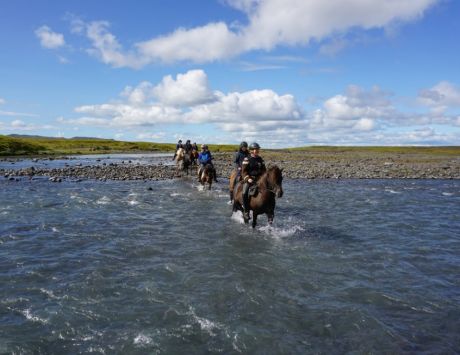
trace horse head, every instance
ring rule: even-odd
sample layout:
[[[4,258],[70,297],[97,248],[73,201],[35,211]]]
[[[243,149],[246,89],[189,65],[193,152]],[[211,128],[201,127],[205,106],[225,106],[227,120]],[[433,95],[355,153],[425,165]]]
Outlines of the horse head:
[[[275,165],[269,165],[267,169],[266,175],[267,177],[267,188],[273,192],[276,196],[276,197],[280,198],[283,196],[282,179],[283,181],[282,173],[282,169]]]

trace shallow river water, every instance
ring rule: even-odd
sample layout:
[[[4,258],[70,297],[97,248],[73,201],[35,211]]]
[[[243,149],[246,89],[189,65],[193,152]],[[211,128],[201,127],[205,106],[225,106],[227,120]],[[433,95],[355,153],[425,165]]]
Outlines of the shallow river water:
[[[99,182],[93,181],[53,183],[45,179],[10,181],[0,178],[0,353],[226,353],[314,353],[331,354],[354,353],[457,353],[460,344],[460,181],[440,180],[350,180],[328,181],[285,180],[283,198],[278,200],[274,225],[267,228],[267,219],[262,215],[255,230],[243,224],[240,214],[232,215],[224,179],[208,191],[200,189],[193,180],[145,182]]]

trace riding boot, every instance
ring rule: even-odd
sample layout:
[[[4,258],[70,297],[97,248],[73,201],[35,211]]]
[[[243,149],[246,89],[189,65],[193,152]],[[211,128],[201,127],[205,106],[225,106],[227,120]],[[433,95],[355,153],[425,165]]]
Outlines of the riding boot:
[[[250,219],[249,214],[250,207],[249,204],[249,193],[248,195],[249,189],[249,184],[245,183],[243,187],[243,216],[245,220],[249,220]]]

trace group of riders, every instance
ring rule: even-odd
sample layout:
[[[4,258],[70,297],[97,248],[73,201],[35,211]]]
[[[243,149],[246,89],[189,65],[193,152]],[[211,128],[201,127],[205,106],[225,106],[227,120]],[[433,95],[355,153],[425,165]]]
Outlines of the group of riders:
[[[237,172],[234,184],[241,181],[243,184],[243,212],[244,218],[249,219],[249,190],[266,171],[265,162],[259,154],[261,148],[259,144],[255,142],[248,145],[248,143],[244,141],[240,143],[239,149],[235,155],[234,162]],[[217,183],[215,169],[212,162],[213,158],[211,152],[206,144],[201,144],[201,150],[197,157],[198,162],[200,165],[198,172],[198,177],[199,181],[202,172],[206,165],[210,164],[214,172],[214,179]],[[185,144],[182,144],[182,140],[179,140],[176,146],[176,153],[179,148],[183,148],[186,153],[197,152],[198,150],[196,143],[191,144],[189,139]],[[176,156],[175,153],[173,160]]]

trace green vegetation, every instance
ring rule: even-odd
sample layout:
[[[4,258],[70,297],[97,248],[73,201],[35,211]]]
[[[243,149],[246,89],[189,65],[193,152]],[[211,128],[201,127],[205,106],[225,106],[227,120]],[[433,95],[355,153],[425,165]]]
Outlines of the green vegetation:
[[[0,135],[0,155],[4,156],[23,155],[51,155],[74,154],[99,154],[104,153],[127,152],[165,151],[173,151],[175,148],[175,144],[170,144],[138,142],[126,142],[104,139],[81,138],[73,139],[58,138],[36,137],[22,137],[20,138]]]
[[[70,139],[33,136],[29,136],[13,137],[0,135],[0,156],[31,155],[99,154],[107,153],[138,152],[147,152],[151,151],[160,152],[172,152],[175,148],[175,143],[124,142],[107,139],[81,138],[74,138]],[[369,146],[364,147],[358,146],[351,147],[321,146],[311,146],[309,147],[303,147],[286,149],[272,150],[274,152],[295,152],[318,153],[322,154],[331,153],[363,153],[378,154],[382,153],[403,154],[451,155],[460,156],[460,146],[430,147],[403,147]],[[238,145],[225,145],[209,144],[209,147],[212,152],[233,152],[238,149]]]

